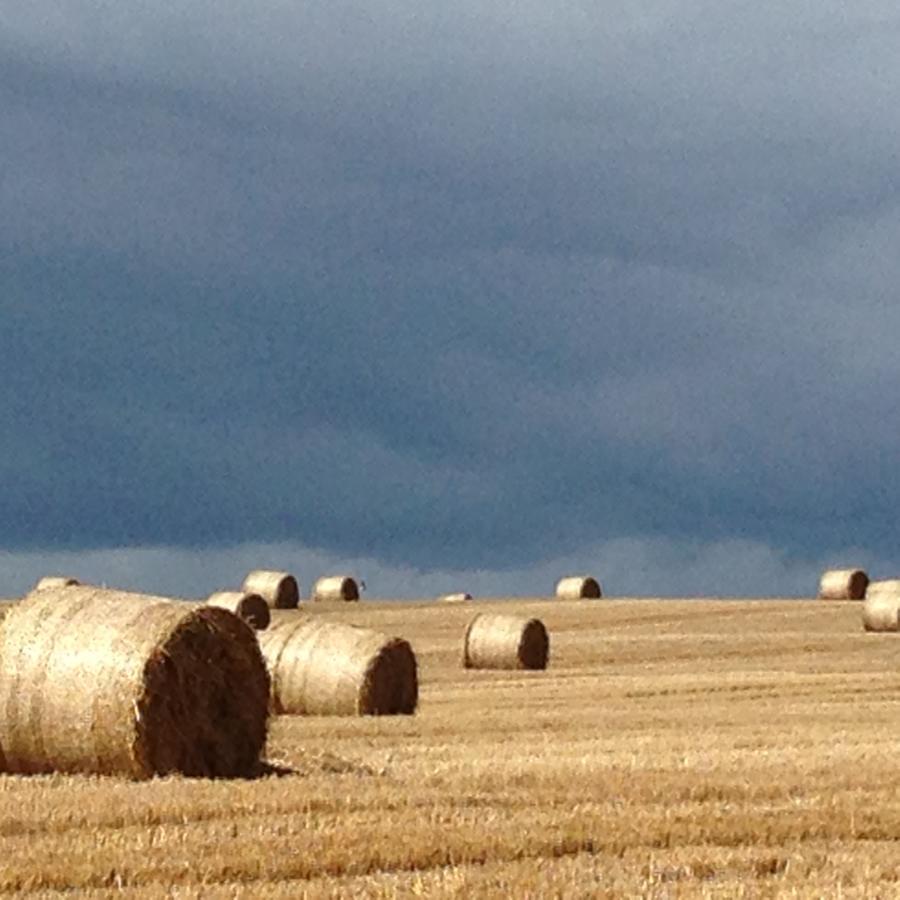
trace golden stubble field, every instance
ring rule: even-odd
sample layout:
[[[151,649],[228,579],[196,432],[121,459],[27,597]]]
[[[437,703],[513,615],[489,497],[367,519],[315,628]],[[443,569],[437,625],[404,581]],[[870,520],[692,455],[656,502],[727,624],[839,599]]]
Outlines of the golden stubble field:
[[[268,759],[293,773],[234,783],[165,779],[143,783],[84,777],[0,777],[0,892],[32,891],[70,896],[201,897],[900,897],[900,790],[893,779],[900,735],[900,636],[863,633],[858,602],[605,600],[601,601],[501,601],[454,605],[367,602],[313,612],[409,637],[419,656],[421,699],[416,717],[350,719],[282,718],[272,721]],[[459,664],[462,632],[477,610],[499,610],[541,617],[551,631],[551,664],[547,672],[464,671]]]

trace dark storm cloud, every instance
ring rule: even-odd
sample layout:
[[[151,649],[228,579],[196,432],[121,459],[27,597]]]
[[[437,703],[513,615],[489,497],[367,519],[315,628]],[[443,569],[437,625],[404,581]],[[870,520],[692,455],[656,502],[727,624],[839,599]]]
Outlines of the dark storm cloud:
[[[11,548],[297,541],[333,552],[435,568],[516,567],[623,537],[766,542],[800,558],[855,545],[893,553],[890,523],[900,492],[893,451],[898,419],[893,400],[900,367],[890,349],[898,327],[898,213],[896,16],[887,4],[827,4],[790,20],[774,3],[739,10],[703,3],[611,7],[472,4],[440,14],[412,4],[330,5],[171,4],[165,12],[73,2],[64,10],[39,2],[0,17],[2,325],[2,545]]]

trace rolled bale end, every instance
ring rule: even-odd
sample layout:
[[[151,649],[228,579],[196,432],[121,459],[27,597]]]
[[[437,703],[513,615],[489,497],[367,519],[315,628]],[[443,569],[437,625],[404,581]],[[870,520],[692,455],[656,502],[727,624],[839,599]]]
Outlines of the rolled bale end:
[[[34,592],[9,612],[0,631],[0,730],[4,769],[13,773],[82,772],[144,778],[172,773],[198,777],[247,777],[257,772],[266,737],[269,685],[267,670],[253,632],[236,616],[223,609],[170,602],[163,598],[75,586]]]
[[[818,598],[828,600],[861,600],[865,598],[870,579],[863,569],[844,569],[826,570],[820,578]]]
[[[900,631],[900,591],[894,594],[882,593],[874,596],[866,597],[863,607],[862,618],[864,630],[868,632],[895,632]]]
[[[463,664],[465,668],[484,669],[546,669],[549,656],[549,638],[546,628],[540,620],[511,615],[482,613],[475,616],[470,622],[465,632],[463,651]]]
[[[80,582],[76,578],[65,576],[43,576],[36,584],[33,589],[35,591],[50,589],[57,589],[67,587],[79,586]]]
[[[456,593],[450,593],[438,597],[438,602],[447,603],[460,603],[472,601],[473,598],[471,594],[467,592],[460,592]]]
[[[560,579],[556,586],[555,594],[558,599],[597,599],[602,597],[602,590],[599,581],[590,576],[569,576]]]
[[[418,699],[417,660],[409,643],[401,638],[392,638],[368,629],[314,619],[290,620],[278,617],[268,630],[259,634],[259,641],[272,678],[272,708],[276,713],[294,715],[340,715],[344,716],[414,714]]]
[[[247,574],[242,587],[243,592],[261,595],[270,607],[276,609],[292,609],[298,606],[300,595],[298,580],[288,572],[267,570],[254,570]]]
[[[359,585],[354,578],[344,575],[330,576],[319,578],[314,586],[312,597],[314,602],[351,602],[358,601],[360,597]]]
[[[260,594],[230,591],[215,592],[207,599],[206,604],[210,606],[226,609],[238,616],[253,628],[257,630],[264,630],[270,625],[271,613],[268,603]]]
[[[418,684],[417,661],[411,646],[405,639],[395,637],[387,640],[369,659],[366,665],[358,706],[358,715],[410,715],[415,712],[418,700]]]

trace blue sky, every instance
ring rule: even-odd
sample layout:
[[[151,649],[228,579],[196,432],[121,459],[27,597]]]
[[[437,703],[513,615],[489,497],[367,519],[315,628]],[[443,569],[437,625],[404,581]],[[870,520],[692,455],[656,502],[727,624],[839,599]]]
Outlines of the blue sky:
[[[653,2],[620,4],[463,3],[438,11],[413,3],[169,3],[162,9],[140,4],[36,1],[0,12],[0,361],[0,594],[17,594],[48,569],[147,590],[191,595],[231,584],[256,563],[293,568],[308,585],[321,571],[352,568],[380,595],[416,596],[456,587],[484,593],[543,593],[563,571],[593,571],[612,594],[811,594],[820,567],[845,561],[894,575],[899,564],[893,521],[900,496],[896,449],[900,262],[899,67],[895,57],[900,15],[888,3],[820,3],[787,11],[776,3]]]

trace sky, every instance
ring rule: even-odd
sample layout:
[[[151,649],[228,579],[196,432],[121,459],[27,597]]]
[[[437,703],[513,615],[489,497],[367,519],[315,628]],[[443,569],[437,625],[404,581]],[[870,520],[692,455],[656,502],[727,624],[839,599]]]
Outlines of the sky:
[[[307,589],[319,574],[347,571],[364,578],[371,596],[417,597],[455,589],[487,594],[546,594],[561,574],[591,572],[611,595],[810,596],[826,565],[864,565],[875,578],[900,571],[894,512],[899,508],[900,170],[900,12],[888,2],[751,3],[650,0],[605,3],[469,2],[431,9],[418,2],[121,2],[35,0],[0,7],[0,595],[17,595],[51,571],[127,588],[192,597],[237,584],[250,567],[288,568]]]

